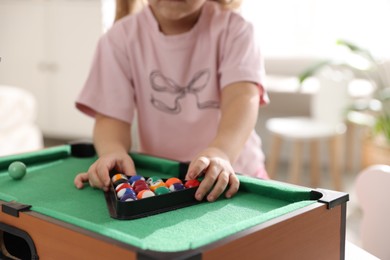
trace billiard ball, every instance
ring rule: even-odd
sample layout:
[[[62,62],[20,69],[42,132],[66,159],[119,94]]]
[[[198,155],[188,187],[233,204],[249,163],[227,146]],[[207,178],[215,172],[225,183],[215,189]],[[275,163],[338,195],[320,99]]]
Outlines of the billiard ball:
[[[135,194],[133,193],[126,193],[128,194],[124,194],[120,199],[121,202],[133,201],[137,200],[137,198]]]
[[[118,192],[122,189],[127,188],[133,189],[132,188],[132,186],[127,182],[123,183],[122,183],[117,186],[116,185],[115,191]]]
[[[15,161],[9,165],[8,170],[9,176],[13,179],[17,180],[22,179],[25,175],[27,171],[26,165],[22,162],[18,161]]]
[[[132,185],[132,186],[134,189],[139,186],[144,186],[148,187],[148,185],[145,180],[139,180],[135,181]]]
[[[126,179],[120,178],[122,179],[118,179],[113,183],[114,187],[116,187],[124,183],[128,183],[128,180]]]
[[[143,176],[139,175],[133,175],[135,176],[131,176],[129,180],[130,184],[133,184],[135,181],[140,180],[145,180],[145,178]]]
[[[141,184],[139,185],[135,187],[134,186],[134,190],[136,193],[137,194],[143,190],[150,190],[147,184],[143,185],[144,184]]]
[[[197,180],[197,179],[194,179],[186,181],[184,185],[186,189],[187,188],[191,188],[196,187],[200,185],[200,181]]]
[[[159,187],[165,187],[165,183],[162,181],[157,181],[155,182],[150,185],[150,189],[153,191],[154,191]]]
[[[137,180],[132,183],[132,187],[135,187],[139,185],[147,185],[146,181],[141,179],[139,180]]]
[[[114,183],[119,180],[121,179],[128,180],[127,176],[126,175],[121,173],[118,173],[114,175],[111,180],[112,180],[112,183]]]
[[[175,183],[173,184],[168,188],[172,191],[177,191],[185,189],[184,185],[181,183]]]
[[[151,185],[159,181],[163,181],[162,180],[160,177],[156,176],[151,176],[153,177],[149,177],[146,181],[148,185]]]
[[[156,188],[154,192],[157,196],[160,195],[169,193],[170,191],[167,187],[163,186]]]
[[[181,183],[183,182],[179,179],[174,177],[170,177],[172,178],[167,179],[165,183],[168,188],[173,184],[176,183]]]
[[[143,190],[141,191],[137,194],[137,199],[141,199],[154,196],[156,195],[150,190]]]
[[[127,194],[134,194],[132,195],[136,196],[136,194],[134,190],[133,189],[125,188],[120,190],[117,193],[117,197],[120,199]]]

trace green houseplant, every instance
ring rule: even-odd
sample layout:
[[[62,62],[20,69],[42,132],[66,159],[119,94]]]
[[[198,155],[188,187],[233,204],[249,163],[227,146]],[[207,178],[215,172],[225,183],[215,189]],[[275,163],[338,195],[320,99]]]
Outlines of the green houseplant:
[[[329,66],[347,68],[358,78],[363,78],[371,82],[375,89],[374,93],[368,98],[353,102],[349,108],[349,111],[355,111],[364,112],[364,120],[358,122],[367,126],[368,126],[372,135],[382,140],[390,147],[390,66],[387,67],[385,62],[375,58],[369,51],[351,42],[344,40],[338,40],[337,45],[347,50],[347,55],[337,60],[333,59],[323,60],[313,64],[303,71],[299,76],[299,80],[301,83],[310,77],[314,75],[325,66]]]
[[[358,78],[363,78],[369,81],[375,88],[374,92],[370,96],[360,100],[353,101],[347,111],[349,121],[355,124],[363,125],[367,130],[363,136],[362,142],[361,159],[362,167],[364,168],[374,164],[386,164],[390,165],[390,61],[385,62],[375,58],[369,51],[351,42],[343,40],[338,40],[336,44],[346,50],[347,55],[339,59],[333,59],[323,60],[310,66],[299,75],[299,80],[301,83],[309,77],[313,76],[325,66],[330,66],[350,71]],[[353,120],[351,115],[355,115]]]

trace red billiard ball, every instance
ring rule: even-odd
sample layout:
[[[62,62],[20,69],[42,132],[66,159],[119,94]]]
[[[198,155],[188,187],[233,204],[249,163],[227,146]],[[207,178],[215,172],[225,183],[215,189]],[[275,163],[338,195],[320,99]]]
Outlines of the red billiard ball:
[[[135,187],[133,187],[133,188],[136,193],[137,194],[143,190],[149,190],[149,188],[147,184],[145,182],[144,186],[143,184],[138,185]]]
[[[147,185],[146,181],[144,180],[138,180],[132,183],[133,188],[137,187],[139,185]]]
[[[191,179],[193,180],[189,180],[185,182],[185,185],[184,183],[185,188],[189,188],[198,187],[200,185],[200,181],[199,181],[196,179]]]
[[[117,186],[116,185],[115,191],[118,192],[122,189],[127,188],[133,189],[132,188],[132,186],[127,182],[123,183],[122,183]]]

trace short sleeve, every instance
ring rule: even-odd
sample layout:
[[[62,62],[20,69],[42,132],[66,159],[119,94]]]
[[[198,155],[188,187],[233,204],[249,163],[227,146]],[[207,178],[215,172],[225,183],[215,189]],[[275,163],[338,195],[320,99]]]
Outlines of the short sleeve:
[[[247,22],[241,17],[237,15],[233,15],[230,20],[229,23],[221,50],[220,62],[219,71],[218,69],[221,87],[222,88],[232,83],[240,81],[251,81],[258,85],[260,90],[260,104],[263,105],[269,103],[269,99],[263,83],[265,77],[264,60],[261,54],[259,45],[256,41],[252,24]]]
[[[125,36],[120,27],[113,27],[107,34],[103,35],[99,41],[95,54],[89,75],[81,92],[76,102],[76,106],[79,110],[88,115],[93,116],[97,113],[99,113],[130,123],[133,119],[135,107],[134,88],[132,85],[128,56],[126,54]]]

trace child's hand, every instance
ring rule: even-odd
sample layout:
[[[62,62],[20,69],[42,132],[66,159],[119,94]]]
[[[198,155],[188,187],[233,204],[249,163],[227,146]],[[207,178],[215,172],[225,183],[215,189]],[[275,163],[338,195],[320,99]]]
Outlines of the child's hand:
[[[207,195],[207,201],[215,201],[224,191],[229,184],[229,188],[224,195],[228,198],[232,197],[238,191],[239,185],[239,181],[227,156],[224,152],[216,148],[208,148],[200,153],[191,163],[188,170],[186,178],[189,179],[194,179],[203,175],[205,176],[198,188],[195,196],[197,200],[202,200],[205,195]]]
[[[128,176],[135,175],[135,167],[133,161],[127,153],[110,153],[102,156],[91,165],[87,172],[83,173],[79,173],[75,178],[74,181],[75,186],[80,190],[83,186],[83,182],[88,182],[91,187],[101,188],[105,191],[108,191],[110,183],[110,178],[109,174],[110,170],[115,169],[120,172],[125,174]]]

